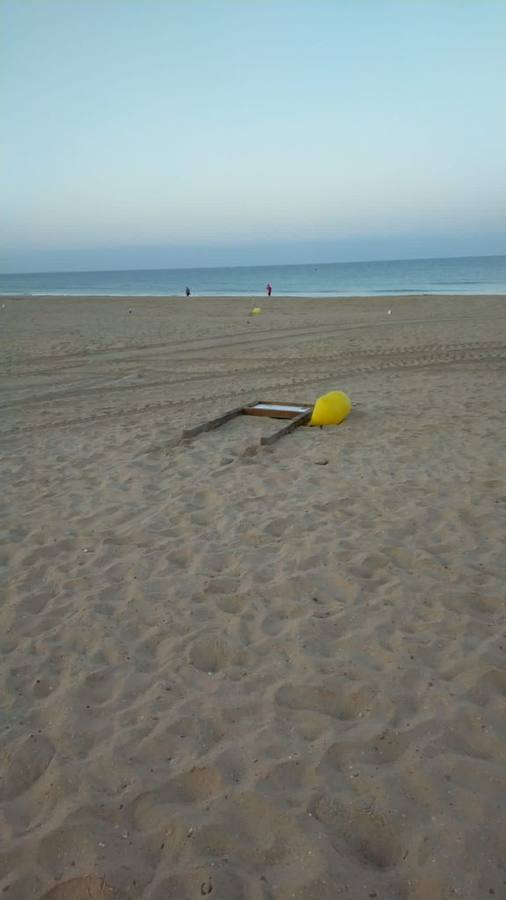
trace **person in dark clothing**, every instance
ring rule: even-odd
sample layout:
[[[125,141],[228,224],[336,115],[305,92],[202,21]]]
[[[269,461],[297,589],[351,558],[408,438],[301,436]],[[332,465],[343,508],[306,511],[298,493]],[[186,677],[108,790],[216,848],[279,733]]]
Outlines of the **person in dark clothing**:
[[[187,286],[186,285],[185,291],[186,297],[189,297],[191,295],[191,291],[189,287]]]

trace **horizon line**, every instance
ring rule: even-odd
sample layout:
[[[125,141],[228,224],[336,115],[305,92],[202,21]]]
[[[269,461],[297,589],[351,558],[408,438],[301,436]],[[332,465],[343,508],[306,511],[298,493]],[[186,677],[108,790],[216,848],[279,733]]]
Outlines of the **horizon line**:
[[[383,263],[429,261],[463,259],[501,258],[506,257],[506,253],[447,256],[429,256],[402,258],[376,259],[360,259],[322,262],[284,263],[267,264],[257,263],[250,265],[241,264],[237,265],[179,266],[157,267],[115,268],[107,269],[54,269],[17,272],[0,272],[0,277],[5,277],[31,275],[47,275],[95,274],[129,272],[197,271],[220,269],[282,268],[306,266],[321,267],[335,265],[349,265],[365,263]]]

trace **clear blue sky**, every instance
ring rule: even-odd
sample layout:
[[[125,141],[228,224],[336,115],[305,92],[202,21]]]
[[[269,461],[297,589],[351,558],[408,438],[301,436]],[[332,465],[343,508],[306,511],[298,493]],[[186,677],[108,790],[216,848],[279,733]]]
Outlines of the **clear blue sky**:
[[[299,262],[506,253],[506,4],[503,0],[115,0],[0,0],[1,242],[1,270],[12,271]]]

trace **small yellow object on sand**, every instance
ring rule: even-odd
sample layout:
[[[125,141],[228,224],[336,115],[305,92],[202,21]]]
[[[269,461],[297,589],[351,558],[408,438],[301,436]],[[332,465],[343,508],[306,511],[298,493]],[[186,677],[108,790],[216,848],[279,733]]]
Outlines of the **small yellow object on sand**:
[[[251,309],[250,315],[258,315],[262,313],[262,308],[258,307],[255,307]]]
[[[313,426],[319,426],[336,425],[344,421],[351,411],[352,406],[350,398],[343,391],[332,391],[317,399],[313,411],[310,423]]]

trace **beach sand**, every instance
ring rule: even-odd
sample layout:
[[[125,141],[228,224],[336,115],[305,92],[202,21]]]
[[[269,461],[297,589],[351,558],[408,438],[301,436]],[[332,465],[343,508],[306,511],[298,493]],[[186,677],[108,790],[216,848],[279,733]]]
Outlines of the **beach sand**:
[[[1,666],[0,896],[13,900],[198,900],[205,895],[217,900],[481,900],[506,897],[506,552],[506,297],[422,297],[337,300],[265,299],[261,317],[247,315],[256,301],[223,299],[8,299],[0,310],[2,483],[0,648]],[[349,392],[355,408],[339,428],[300,428],[270,448],[259,448],[259,438],[279,427],[279,421],[242,417],[185,445],[177,442],[181,430],[244,402],[264,399],[309,402],[331,388]]]

